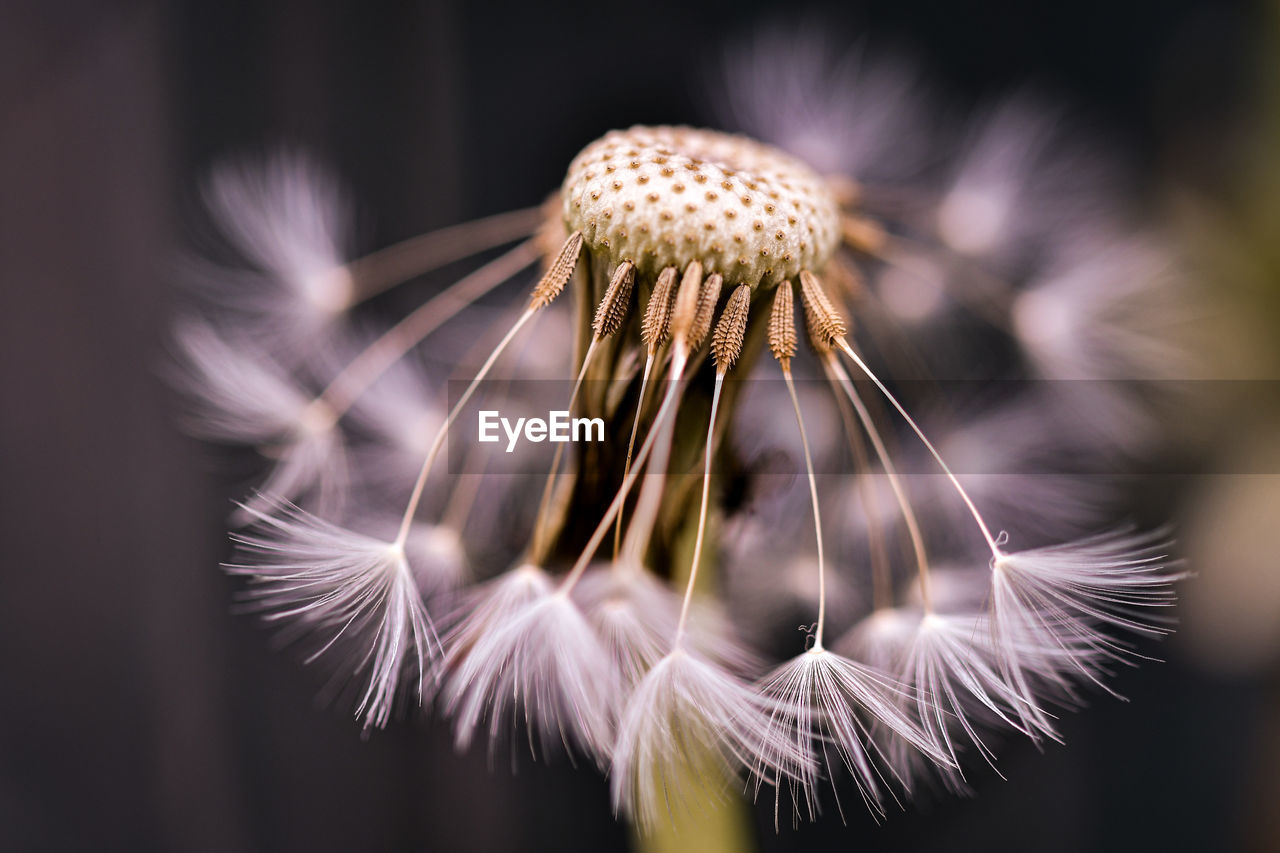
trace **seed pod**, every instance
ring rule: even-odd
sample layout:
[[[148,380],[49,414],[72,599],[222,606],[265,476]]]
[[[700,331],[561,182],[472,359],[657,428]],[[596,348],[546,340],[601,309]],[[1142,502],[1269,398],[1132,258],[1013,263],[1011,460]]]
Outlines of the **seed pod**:
[[[702,288],[702,266],[696,259],[687,266],[677,293],[671,320],[671,334],[674,339],[683,340],[687,347],[689,343],[689,337],[696,319]]]
[[[794,316],[794,295],[790,280],[778,284],[773,303],[768,332],[769,345],[774,357],[779,361],[785,373],[790,370],[789,365],[796,352],[796,338]]]
[[[536,310],[546,306],[558,296],[573,273],[583,246],[583,234],[579,231],[575,231],[566,239],[557,256],[533,290],[529,306],[530,310]]]
[[[689,334],[689,345],[691,350],[695,350],[700,347],[710,330],[715,308],[718,302],[722,286],[723,278],[718,274],[713,274],[705,280],[701,291],[693,324]]]
[[[841,241],[840,209],[825,180],[807,165],[783,151],[740,136],[682,127],[636,127],[608,134],[585,148],[571,164],[561,188],[562,215],[568,229],[582,231],[589,251],[611,269],[627,257],[635,261],[641,281],[651,281],[670,265],[682,270],[697,259],[706,274],[719,273],[732,282],[768,288],[806,268],[823,269]]]
[[[646,309],[641,331],[642,340],[651,352],[655,351],[665,340],[669,329],[673,299],[673,293],[677,272],[676,267],[667,267],[660,274],[653,288]]]
[[[751,288],[746,284],[738,286],[731,296],[722,313],[714,333],[711,346],[718,373],[728,372],[741,354],[749,312]]]
[[[847,326],[843,318],[831,303],[823,290],[821,281],[806,269],[799,274],[802,306],[804,310],[806,325],[811,343],[815,351],[822,354],[830,351],[847,333]]]
[[[630,308],[630,300],[635,278],[634,263],[625,259],[616,269],[609,285],[597,309],[593,322],[593,333],[598,340],[613,335],[620,327]]]

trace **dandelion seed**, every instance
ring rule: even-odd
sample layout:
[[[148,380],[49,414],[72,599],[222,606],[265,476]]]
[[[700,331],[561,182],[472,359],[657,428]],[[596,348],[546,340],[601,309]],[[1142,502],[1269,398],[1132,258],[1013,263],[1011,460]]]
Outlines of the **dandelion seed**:
[[[1005,678],[1018,685],[1024,696],[1031,690],[1026,673],[1049,678],[1060,686],[1070,670],[1105,688],[1099,677],[1108,661],[1126,662],[1137,656],[1129,645],[1106,634],[1106,627],[1153,637],[1169,632],[1163,610],[1174,602],[1173,584],[1184,577],[1168,554],[1169,545],[1165,531],[1142,533],[1124,529],[1071,543],[1020,552],[1002,553],[992,560],[992,597],[993,633]]]
[[[682,599],[667,583],[642,567],[622,560],[587,571],[575,585],[573,594],[609,650],[622,681],[625,696],[661,658],[670,652],[679,621]],[[757,656],[737,642],[732,625],[714,605],[694,601],[686,627],[689,646],[701,657],[733,673],[743,674],[758,671]]]
[[[643,829],[650,830],[663,818],[669,802],[681,800],[681,784],[689,779],[727,780],[742,766],[755,767],[769,779],[802,777],[813,760],[808,750],[788,735],[780,735],[772,723],[777,707],[749,686],[682,648],[677,648],[652,667],[633,693],[620,723],[611,769],[614,808],[636,820]]]
[[[818,615],[811,648],[774,671],[763,685],[763,692],[780,703],[772,723],[780,739],[790,734],[802,746],[815,737],[830,745],[854,779],[863,800],[875,814],[883,815],[884,809],[880,788],[883,780],[868,750],[874,750],[868,724],[859,719],[859,713],[867,713],[873,721],[944,764],[948,760],[893,702],[894,684],[861,665],[829,651],[823,645],[826,616],[826,578],[820,503],[807,435],[789,364],[796,351],[793,292],[790,282],[783,282],[776,291],[769,331],[770,346],[786,381],[801,439],[811,499],[817,545]],[[793,805],[797,813],[802,799],[811,820],[817,816],[816,770],[791,781]],[[756,774],[776,763],[771,756],[762,755]],[[779,801],[785,781],[775,777]],[[822,321],[813,324],[822,329]]]
[[[662,581],[640,567],[614,569],[617,563],[588,570],[574,588],[574,595],[610,654],[623,691],[628,694],[652,667],[668,653],[678,618],[680,600]]]
[[[532,748],[535,728],[540,735],[544,754],[558,741],[568,747],[577,747],[603,763],[611,752],[619,689],[612,662],[589,624],[566,595],[543,591],[511,611],[508,621],[491,623],[483,633],[476,633],[474,641],[449,676],[445,697],[447,711],[454,720],[457,747],[467,749],[479,724],[488,718],[491,747],[517,707],[522,709]]]
[[[927,111],[918,75],[904,59],[876,52],[870,43],[842,44],[817,26],[793,30],[770,28],[757,32],[750,40],[725,51],[725,99],[715,105],[731,125],[798,156],[826,174],[843,174],[861,181],[887,180],[913,173],[927,152],[928,129],[922,125]]]
[[[823,753],[829,749],[852,778],[864,803],[878,817],[886,814],[882,789],[890,782],[879,767],[887,765],[872,737],[873,729],[882,728],[942,766],[951,766],[950,758],[938,749],[933,739],[901,708],[901,686],[866,666],[816,645],[777,668],[761,685],[762,692],[777,703],[771,715],[771,737],[765,747],[775,751],[762,753],[754,769],[757,776],[777,785],[779,804],[783,789],[790,789],[795,816],[800,817],[802,807],[810,821],[818,817],[817,789],[820,769],[831,780],[833,793],[836,774],[831,758]],[[806,749],[814,740],[820,745],[819,763],[805,766],[794,776],[778,777],[773,769],[782,757],[776,752],[789,736],[795,748]]]
[[[313,495],[317,506],[333,510],[341,504],[346,482],[345,446],[341,435],[335,428],[333,413],[323,404],[318,404],[279,366],[272,355],[247,341],[229,341],[207,324],[191,320],[178,328],[177,340],[183,361],[182,372],[174,378],[195,404],[188,428],[195,434],[210,440],[258,446],[278,461],[258,491],[232,519],[237,525],[250,521],[252,511],[265,511],[269,506],[262,494],[289,501]]]
[[[459,533],[451,527],[423,522],[416,522],[411,528],[404,545],[406,556],[421,595],[428,600],[455,590],[469,575],[467,558]]]
[[[295,355],[299,345],[307,352],[354,301],[355,283],[345,264],[351,247],[352,221],[349,201],[336,178],[300,152],[285,151],[260,164],[224,165],[213,172],[205,188],[205,198],[219,226],[252,268],[243,270],[204,270],[201,278],[207,285],[203,294],[269,331],[266,341],[278,348],[277,356]]]
[[[1161,547],[1150,539],[1122,534],[1101,536],[1078,543],[1013,554],[1002,551],[1003,538],[995,537],[963,485],[913,419],[842,337],[835,344],[860,368],[904,418],[943,471],[974,520],[992,553],[992,610],[996,652],[1004,682],[1015,690],[1020,700],[1013,708],[1023,722],[1023,730],[1034,738],[1054,732],[1051,724],[1037,703],[1034,687],[1035,676],[1041,676],[1069,694],[1070,688],[1061,672],[1067,666],[1101,685],[1095,666],[1099,657],[1117,657],[1122,648],[1095,627],[1098,622],[1130,630],[1155,632],[1154,628],[1134,618],[1129,612],[1140,606],[1167,604],[1171,599],[1170,581],[1177,579],[1166,571],[1168,560],[1159,553]]]
[[[1200,320],[1188,297],[1185,272],[1181,272],[1175,253],[1160,245],[1155,235],[1090,233],[1062,247],[1051,264],[1011,305],[1012,330],[1040,376],[1053,380],[1048,386],[1062,399],[1057,407],[1075,428],[1128,454],[1142,447],[1156,427],[1156,409],[1141,396],[1145,394],[1168,400],[1173,380],[1185,380],[1201,374],[1188,349],[1179,342],[1178,333]]]
[[[541,222],[542,208],[512,211],[417,237],[351,261],[353,224],[352,205],[339,180],[315,160],[299,151],[282,151],[265,161],[224,164],[212,172],[203,194],[217,225],[249,266],[237,269],[191,264],[201,295],[237,316],[268,341],[279,358],[313,354],[313,345],[324,338],[352,306],[392,286],[482,251],[532,235]]]
[[[420,702],[428,663],[439,655],[440,645],[401,545],[350,532],[294,507],[284,506],[271,515],[245,507],[256,523],[252,531],[232,536],[239,546],[238,562],[226,565],[227,572],[249,578],[251,585],[248,595],[254,609],[262,612],[267,620],[289,625],[291,633],[318,635],[323,644],[308,660],[314,660],[334,649],[349,647],[353,675],[368,674],[356,711],[366,727],[383,727],[391,716],[406,670],[416,671],[412,684]]]

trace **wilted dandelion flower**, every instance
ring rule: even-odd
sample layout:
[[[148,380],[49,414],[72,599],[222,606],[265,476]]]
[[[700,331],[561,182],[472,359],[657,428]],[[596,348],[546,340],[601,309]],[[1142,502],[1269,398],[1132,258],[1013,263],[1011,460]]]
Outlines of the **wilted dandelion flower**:
[[[453,723],[457,745],[524,737],[541,757],[567,746],[609,773],[616,810],[651,828],[701,782],[751,777],[806,819],[820,812],[820,784],[848,776],[877,816],[927,777],[960,791],[969,755],[997,761],[987,731],[1056,740],[1052,709],[1078,704],[1079,690],[1137,652],[1115,633],[1161,634],[1177,573],[1161,533],[1121,532],[1016,552],[1007,545],[1096,522],[1092,490],[1020,470],[1028,459],[1107,452],[1100,437],[1067,442],[1046,428],[1054,392],[996,401],[985,416],[938,431],[899,382],[934,364],[963,374],[967,347],[929,350],[935,335],[912,336],[903,319],[940,328],[962,310],[1015,352],[1021,373],[1104,378],[1114,365],[1160,363],[1168,350],[1159,331],[1130,323],[1147,290],[1071,286],[1072,275],[1103,281],[1056,239],[1109,203],[1096,174],[1072,184],[1074,159],[1056,155],[1055,123],[1019,97],[988,114],[920,185],[888,129],[913,127],[913,143],[934,137],[907,99],[918,91],[912,73],[875,68],[824,49],[797,63],[743,63],[730,70],[730,112],[774,141],[686,127],[635,127],[611,132],[581,150],[552,201],[351,258],[348,213],[336,183],[298,157],[279,158],[259,171],[220,171],[209,186],[212,208],[254,273],[230,272],[209,293],[218,310],[178,326],[195,431],[217,441],[248,444],[273,461],[232,566],[265,616],[321,647],[355,649],[344,674],[366,679],[357,712],[367,726],[386,725],[409,680]],[[502,495],[474,480],[502,455],[474,441],[473,402],[500,410],[532,367],[519,354],[535,339],[538,369],[573,360],[570,389],[551,404],[599,426],[601,440],[557,447],[532,487],[512,482]],[[479,354],[462,392],[443,401],[449,351],[418,362],[410,354],[537,262],[543,273]],[[737,630],[698,590],[724,554],[758,630],[778,611],[809,625],[805,645],[762,676],[764,649],[744,649]],[[774,437],[784,425],[804,475],[795,494],[739,520],[730,492],[751,493],[734,430]],[[339,361],[371,295],[442,265],[513,243]],[[740,377],[783,379],[745,420]],[[295,361],[256,340],[271,328],[306,344]],[[441,458],[448,440],[466,447],[466,477],[449,477]],[[510,499],[524,513],[475,512],[478,502]],[[384,539],[352,532],[367,521],[389,530]],[[788,41],[764,39],[755,51],[788,52]],[[855,470],[824,477],[847,453]],[[794,94],[779,112],[768,108],[778,91]],[[1133,265],[1126,249],[1108,272]],[[430,612],[449,627],[437,641]]]

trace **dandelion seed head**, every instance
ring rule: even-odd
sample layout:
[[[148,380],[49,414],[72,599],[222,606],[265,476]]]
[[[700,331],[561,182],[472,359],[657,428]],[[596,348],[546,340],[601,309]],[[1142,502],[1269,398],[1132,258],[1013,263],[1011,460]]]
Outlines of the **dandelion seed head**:
[[[587,147],[573,160],[562,188],[566,228],[582,232],[591,253],[608,259],[610,268],[627,259],[634,262],[639,272],[651,278],[667,267],[684,268],[697,260],[706,274],[720,273],[728,283],[770,286],[798,274],[801,269],[823,267],[840,240],[838,207],[826,183],[804,163],[776,149],[741,136],[683,127],[639,127],[611,132]]]
[[[337,182],[304,158],[287,154],[263,166],[218,171],[206,195],[243,268],[206,271],[219,322],[183,325],[178,337],[200,436],[249,445],[275,462],[260,492],[240,507],[237,561],[227,570],[248,580],[250,606],[325,657],[342,657],[365,727],[385,726],[415,683],[450,720],[458,748],[524,735],[535,756],[566,751],[610,768],[613,807],[649,831],[690,795],[686,783],[729,782],[746,771],[809,819],[821,810],[820,782],[849,776],[875,816],[924,780],[965,791],[964,763],[995,758],[985,739],[1004,729],[1041,741],[1058,737],[1051,709],[1078,704],[1077,688],[1138,655],[1123,635],[1160,636],[1178,573],[1157,535],[1123,532],[1047,548],[1005,552],[1005,526],[1023,536],[1092,517],[1076,480],[1037,467],[1047,456],[1087,456],[1104,443],[1056,417],[1067,410],[1117,438],[1149,427],[1146,405],[1129,393],[1090,392],[1081,406],[1060,405],[1071,393],[1046,388],[939,432],[910,413],[891,389],[956,308],[1018,344],[1041,377],[1079,379],[1167,377],[1177,355],[1163,335],[1168,253],[1148,238],[1117,229],[1100,176],[1061,154],[1059,121],[1020,95],[996,106],[939,158],[910,72],[807,32],[796,39],[763,37],[730,60],[729,113],[766,141],[689,127],[631,127],[592,141],[570,164],[559,194],[538,208],[490,218],[350,260],[350,211]],[[563,581],[528,562],[467,590],[472,569],[524,545],[524,493],[498,477],[438,477],[438,449],[466,447],[467,474],[484,472],[483,447],[471,447],[454,421],[472,395],[532,417],[548,402],[507,379],[581,372],[566,408],[646,431],[641,460],[604,443],[551,470],[526,552],[539,562],[576,549],[622,468],[628,484],[616,498],[615,560],[589,567],[613,519],[604,519]],[[459,280],[352,355],[331,348],[348,309],[402,280],[523,237],[526,241]],[[497,312],[473,304],[542,256],[544,273],[453,412],[441,400],[444,381]],[[805,650],[753,683],[764,667],[695,582],[703,554],[725,562],[724,595],[743,631],[806,632]],[[720,467],[763,448],[804,458],[810,477],[777,487],[734,519],[738,495],[757,495],[760,465]],[[723,393],[729,373],[755,370],[765,337],[788,381]],[[370,518],[411,493],[390,540],[355,532],[347,504]],[[690,486],[656,474],[703,453],[700,511],[686,512]],[[866,614],[849,539],[866,539],[876,610]],[[696,518],[687,597],[667,584]],[[990,565],[956,569],[980,534],[994,556]],[[820,484],[816,473],[851,455],[858,475]],[[507,350],[539,318],[549,345]],[[798,349],[792,292],[798,289],[811,347]],[[830,386],[795,386],[817,355]],[[915,453],[930,467],[901,479],[894,457]],[[578,272],[575,311],[551,305]],[[429,335],[433,362],[399,361]],[[696,367],[709,337],[715,385]],[[428,612],[443,610],[448,630],[439,642]],[[759,292],[773,287],[780,298],[770,314]],[[503,389],[479,390],[492,369]],[[725,439],[735,420],[751,427]],[[833,492],[841,508],[819,510]]]

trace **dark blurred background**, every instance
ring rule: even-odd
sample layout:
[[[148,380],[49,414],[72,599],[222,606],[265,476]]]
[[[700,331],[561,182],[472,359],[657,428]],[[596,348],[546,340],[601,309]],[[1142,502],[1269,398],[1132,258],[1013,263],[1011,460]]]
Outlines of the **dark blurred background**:
[[[365,249],[486,213],[537,203],[558,184],[574,152],[607,129],[643,122],[709,122],[704,76],[728,41],[766,23],[815,20],[912,51],[959,104],[1034,81],[1071,103],[1133,162],[1152,191],[1173,183],[1228,206],[1261,122],[1260,85],[1275,23],[1264,8],[1220,0],[1071,1],[888,0],[820,6],[756,2],[557,4],[290,2],[7,2],[0,9],[0,566],[0,850],[263,851],[392,850],[615,850],[631,842],[612,817],[602,779],[562,763],[487,768],[483,752],[457,757],[439,723],[398,724],[365,740],[343,709],[316,706],[318,677],[277,653],[254,621],[228,613],[235,586],[216,567],[227,554],[222,519],[236,488],[208,451],[179,435],[157,369],[175,300],[171,261],[196,221],[198,180],[216,159],[297,142],[331,160],[358,194]],[[759,814],[762,850],[1280,850],[1280,716],[1275,665],[1227,673],[1199,663],[1177,639],[1162,649],[1169,661],[1123,673],[1116,684],[1132,701],[1103,700],[1063,722],[1067,748],[1008,743],[1000,764],[1010,781],[981,777],[976,800],[945,799],[876,826],[862,813],[774,836],[770,802]]]

